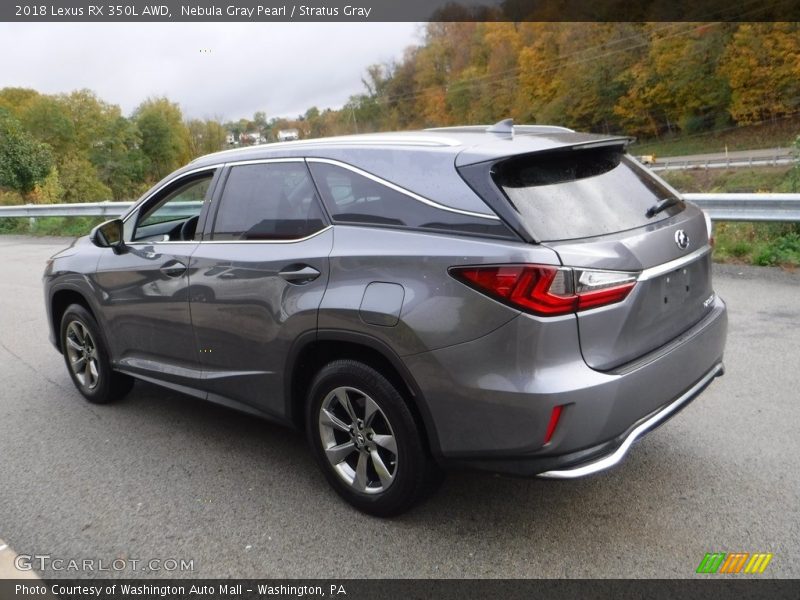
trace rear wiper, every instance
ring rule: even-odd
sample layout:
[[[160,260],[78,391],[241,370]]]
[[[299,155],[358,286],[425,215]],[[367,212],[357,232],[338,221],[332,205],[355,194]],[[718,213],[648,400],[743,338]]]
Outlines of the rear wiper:
[[[661,200],[646,210],[646,218],[651,218],[657,214],[670,207],[681,202],[680,198],[674,197],[670,197]]]

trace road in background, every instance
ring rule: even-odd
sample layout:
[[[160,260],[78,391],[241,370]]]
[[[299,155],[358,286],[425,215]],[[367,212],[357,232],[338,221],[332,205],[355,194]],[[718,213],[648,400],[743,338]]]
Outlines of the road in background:
[[[763,577],[800,577],[800,408],[798,384],[800,274],[773,269],[731,266],[715,266],[715,287],[731,308],[726,375],[665,426],[645,437],[618,468],[588,479],[568,481],[511,479],[478,473],[451,473],[436,496],[410,513],[389,521],[363,516],[338,499],[315,466],[301,434],[140,382],[123,402],[106,406],[91,406],[75,391],[60,356],[48,343],[40,277],[47,257],[68,243],[64,240],[0,237],[0,537],[20,554],[46,554],[61,558],[194,560],[194,571],[182,575],[210,577],[692,577],[706,551],[773,552],[774,557]],[[48,571],[49,576],[68,576],[76,573]]]

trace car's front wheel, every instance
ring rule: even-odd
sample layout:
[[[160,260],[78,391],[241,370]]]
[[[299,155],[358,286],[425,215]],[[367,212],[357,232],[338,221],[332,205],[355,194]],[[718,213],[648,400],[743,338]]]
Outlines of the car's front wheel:
[[[438,470],[427,455],[419,429],[410,410],[399,391],[381,374],[367,365],[353,360],[337,360],[326,365],[315,377],[308,396],[307,435],[314,454],[328,481],[343,498],[360,510],[378,516],[391,516],[401,513],[423,498],[438,480]]]
[[[91,402],[100,404],[121,398],[129,392],[133,384],[133,378],[112,370],[109,358],[109,354],[97,323],[93,316],[81,305],[73,304],[68,307],[62,318],[60,332],[61,348],[70,375],[75,385],[84,397]]]

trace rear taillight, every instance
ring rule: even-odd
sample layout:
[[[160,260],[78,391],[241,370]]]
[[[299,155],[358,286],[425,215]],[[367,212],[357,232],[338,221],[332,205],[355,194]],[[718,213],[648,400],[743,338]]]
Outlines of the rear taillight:
[[[637,273],[559,267],[547,265],[494,265],[484,266],[451,267],[451,275],[484,294],[517,308],[543,316],[556,316],[608,305],[624,300],[636,284]]]

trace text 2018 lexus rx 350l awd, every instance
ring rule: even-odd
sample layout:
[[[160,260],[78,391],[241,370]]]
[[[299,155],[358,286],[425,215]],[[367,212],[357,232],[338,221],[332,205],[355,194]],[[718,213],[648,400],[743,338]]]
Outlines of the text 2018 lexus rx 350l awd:
[[[324,474],[337,493],[361,510],[382,516],[400,513],[431,490],[442,466],[466,466],[519,475],[568,478],[594,473],[620,462],[634,440],[679,411],[721,373],[727,324],[725,303],[712,290],[708,220],[698,208],[681,200],[677,192],[626,154],[627,138],[583,134],[556,127],[505,124],[489,127],[467,127],[280,143],[223,152],[200,158],[157,183],[123,218],[107,222],[51,259],[44,276],[51,336],[80,392],[91,402],[104,403],[125,395],[136,377],[302,429]]]

